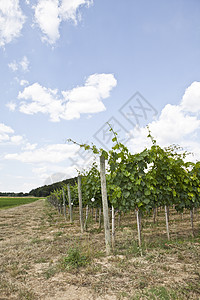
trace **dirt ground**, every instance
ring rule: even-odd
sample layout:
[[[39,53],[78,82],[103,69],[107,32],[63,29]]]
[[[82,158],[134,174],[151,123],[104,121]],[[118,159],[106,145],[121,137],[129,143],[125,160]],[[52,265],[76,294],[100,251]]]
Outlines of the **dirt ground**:
[[[171,241],[167,242],[166,235],[164,217],[161,211],[157,218],[158,224],[154,224],[151,217],[143,219],[143,244],[141,250],[137,245],[137,234],[134,216],[130,214],[122,217],[121,226],[116,225],[116,246],[112,256],[106,257],[104,249],[104,231],[98,229],[98,224],[90,218],[87,232],[81,235],[79,226],[78,215],[74,214],[75,222],[71,224],[67,221],[42,199],[33,203],[5,210],[0,210],[0,300],[11,299],[22,299],[35,300],[40,299],[49,300],[53,299],[66,300],[88,300],[147,299],[200,299],[200,228],[199,215],[195,215],[195,220],[194,224],[196,236],[192,238],[189,217],[187,213],[182,216],[174,213],[170,214],[170,225]],[[64,264],[68,251],[75,248],[89,259],[85,266],[72,268]]]

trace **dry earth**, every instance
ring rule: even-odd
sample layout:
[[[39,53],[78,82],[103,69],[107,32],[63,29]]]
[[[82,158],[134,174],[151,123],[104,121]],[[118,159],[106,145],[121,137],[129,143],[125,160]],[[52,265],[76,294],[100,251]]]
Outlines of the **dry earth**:
[[[72,225],[67,221],[42,199],[33,203],[5,210],[0,210],[0,300],[9,299],[22,299],[35,300],[40,299],[49,300],[53,299],[68,300],[88,300],[143,299],[200,299],[200,229],[199,215],[195,216],[196,237],[192,239],[188,215],[184,214],[183,221],[180,215],[170,214],[171,243],[166,241],[164,218],[161,211],[157,219],[159,226],[154,225],[151,218],[145,219],[143,231],[144,244],[141,251],[137,246],[136,239],[136,225],[133,215],[122,216],[122,222],[116,233],[116,247],[112,256],[106,257],[104,251],[104,241],[103,230],[98,230],[98,226],[95,222],[90,220],[88,231],[81,235],[79,228],[78,217],[75,213],[75,220]],[[88,265],[78,268],[67,268],[64,263],[68,250],[75,247],[89,259]]]

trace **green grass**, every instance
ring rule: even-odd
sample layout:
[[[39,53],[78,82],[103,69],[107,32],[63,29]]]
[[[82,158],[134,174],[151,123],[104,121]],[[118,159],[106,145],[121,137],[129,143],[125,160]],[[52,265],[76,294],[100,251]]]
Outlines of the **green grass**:
[[[80,249],[77,247],[73,247],[68,250],[67,256],[62,259],[61,265],[62,269],[72,269],[76,268],[77,269],[80,267],[86,266],[89,263],[90,259],[86,254],[82,253]]]
[[[143,292],[130,298],[132,300],[146,299],[159,300],[171,300],[182,299],[176,294],[177,293],[171,290],[171,289],[169,290],[162,286],[158,287],[153,287],[148,289],[144,289]]]
[[[29,197],[30,198],[26,197],[0,197],[0,209],[6,209],[17,206],[30,203],[34,202],[40,199],[41,198]]]

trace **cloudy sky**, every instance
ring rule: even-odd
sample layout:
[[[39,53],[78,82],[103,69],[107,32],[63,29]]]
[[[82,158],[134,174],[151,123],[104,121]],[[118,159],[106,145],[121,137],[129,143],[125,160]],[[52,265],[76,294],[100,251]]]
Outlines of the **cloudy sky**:
[[[151,0],[12,0],[0,0],[0,150],[0,191],[29,191],[34,188],[76,175],[76,169],[87,165],[91,155],[82,151],[75,145],[67,143],[68,137],[80,143],[91,142],[108,150],[111,145],[111,139],[106,122],[110,122],[121,139],[133,152],[138,151],[149,145],[145,126],[149,124],[151,130],[161,147],[174,143],[178,144],[195,154],[190,159],[200,159],[200,120],[199,116],[200,106],[200,0]]]

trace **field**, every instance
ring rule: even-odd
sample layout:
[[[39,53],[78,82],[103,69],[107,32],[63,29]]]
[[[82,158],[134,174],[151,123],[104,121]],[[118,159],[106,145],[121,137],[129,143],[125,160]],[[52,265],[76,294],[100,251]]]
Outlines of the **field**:
[[[0,209],[5,209],[17,206],[26,204],[31,203],[38,200],[40,198],[28,197],[0,197]]]
[[[142,233],[143,243],[140,249],[137,245],[137,235],[136,218],[133,213],[121,216],[121,226],[116,225],[116,245],[113,254],[105,257],[104,232],[90,215],[87,232],[80,233],[79,219],[77,210],[74,211],[74,221],[72,225],[44,200],[40,200],[29,204],[0,211],[0,299],[19,300],[27,299],[32,300],[58,300],[109,300],[162,299],[166,300],[177,299],[200,299],[200,216],[198,210],[194,216],[195,237],[192,238],[189,214],[187,211],[182,215],[170,210],[170,225],[171,241],[167,242],[164,214],[163,210],[159,210],[155,225],[152,216],[146,216],[143,220],[143,229]]]

